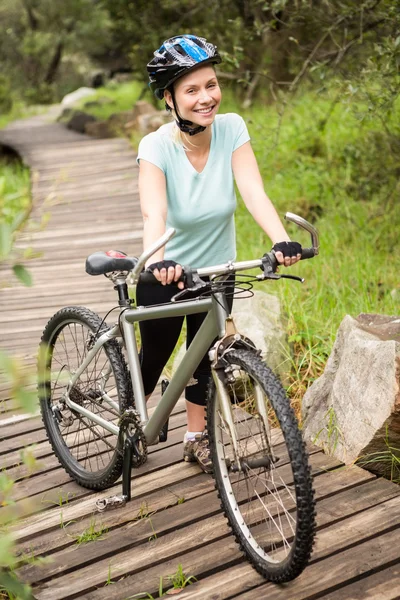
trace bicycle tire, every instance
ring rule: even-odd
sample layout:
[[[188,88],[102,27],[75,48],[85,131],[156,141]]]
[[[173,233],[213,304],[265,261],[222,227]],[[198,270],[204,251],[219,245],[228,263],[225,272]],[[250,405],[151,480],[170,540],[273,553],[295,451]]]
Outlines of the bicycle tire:
[[[84,307],[66,307],[54,314],[45,327],[41,341],[39,364],[39,396],[42,419],[52,448],[59,462],[70,476],[81,486],[95,490],[105,489],[114,483],[121,475],[123,459],[117,436],[75,411],[69,409],[64,400],[71,373],[77,370],[97,334],[105,332],[108,328],[97,314]],[[118,424],[120,416],[133,402],[132,388],[128,370],[118,341],[114,338],[102,346],[68,393],[74,401],[106,419]],[[113,407],[103,400],[104,398],[113,400]]]
[[[214,382],[210,383],[207,407],[207,423],[213,467],[213,475],[221,506],[236,540],[245,556],[254,568],[268,580],[281,583],[290,581],[299,575],[307,564],[311,555],[315,531],[315,505],[311,474],[306,449],[292,408],[280,382],[255,351],[234,349],[224,354],[225,370],[232,381],[223,383],[231,399],[231,415],[238,442],[238,454],[234,453],[229,427],[223,418]],[[280,427],[268,427],[268,433],[253,398],[262,393],[261,405],[265,401],[269,424],[272,422]]]

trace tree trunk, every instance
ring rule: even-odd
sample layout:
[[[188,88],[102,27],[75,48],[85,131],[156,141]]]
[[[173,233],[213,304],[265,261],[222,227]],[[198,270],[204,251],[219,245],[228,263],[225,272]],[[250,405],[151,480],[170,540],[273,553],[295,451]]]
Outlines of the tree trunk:
[[[49,85],[53,83],[56,77],[57,73],[61,60],[63,49],[64,44],[61,40],[57,45],[52,59],[49,66],[45,77],[44,82]]]

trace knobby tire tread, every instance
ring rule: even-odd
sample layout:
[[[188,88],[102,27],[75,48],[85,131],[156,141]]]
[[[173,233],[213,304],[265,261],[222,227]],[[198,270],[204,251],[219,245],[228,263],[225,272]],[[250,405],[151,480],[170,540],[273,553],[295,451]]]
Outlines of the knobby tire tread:
[[[101,490],[113,485],[122,474],[123,455],[116,443],[114,458],[101,476],[89,472],[87,477],[78,472],[71,460],[71,455],[68,448],[63,441],[61,434],[57,432],[52,423],[53,416],[50,405],[50,396],[48,386],[42,378],[43,372],[39,377],[39,383],[38,387],[42,419],[52,448],[60,464],[65,470],[79,485],[92,490]],[[109,328],[96,313],[85,307],[77,306],[63,308],[53,315],[45,327],[41,340],[41,346],[48,347],[62,324],[81,322],[95,333],[103,333]],[[111,364],[118,393],[120,415],[130,406],[133,406],[133,397],[132,386],[128,368],[118,340],[114,339],[106,343],[103,347]]]
[[[315,503],[311,472],[308,462],[308,457],[305,445],[298,427],[297,420],[286,393],[280,381],[271,370],[262,360],[256,352],[242,349],[236,349],[227,353],[224,358],[231,364],[240,365],[245,372],[257,379],[264,389],[279,421],[288,451],[293,473],[296,493],[298,519],[295,540],[287,558],[277,565],[263,560],[247,543],[234,515],[226,495],[226,491],[216,455],[215,449],[216,439],[214,428],[218,427],[215,417],[214,403],[216,402],[216,390],[214,382],[211,380],[208,392],[207,411],[207,427],[210,441],[211,453],[213,457],[213,473],[214,483],[221,503],[221,507],[235,538],[242,552],[255,570],[268,580],[278,583],[288,582],[299,576],[309,562],[314,541],[315,529]]]

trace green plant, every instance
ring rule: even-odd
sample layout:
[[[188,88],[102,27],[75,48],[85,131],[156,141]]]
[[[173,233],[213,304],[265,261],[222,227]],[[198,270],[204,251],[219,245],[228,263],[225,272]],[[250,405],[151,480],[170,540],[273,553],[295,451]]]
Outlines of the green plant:
[[[332,405],[327,411],[324,416],[325,426],[319,430],[312,441],[316,444],[320,439],[322,433],[324,438],[322,441],[323,446],[328,453],[333,453],[336,449],[337,445],[339,441],[343,436],[343,435],[337,423],[337,416]]]
[[[63,513],[63,511],[60,511],[60,527],[61,529],[65,529],[67,527],[71,524],[76,522],[75,520],[67,521],[69,522],[64,522]]]
[[[65,495],[64,496],[63,491],[61,487],[58,492],[58,497],[56,501],[52,500],[47,500],[45,496],[43,496],[41,502],[47,504],[52,504],[60,507],[64,505],[69,503],[70,496],[72,498],[76,497],[76,493],[72,493],[67,491]]]
[[[198,579],[193,576],[188,576],[184,573],[183,568],[181,563],[179,563],[177,569],[175,573],[167,577],[174,589],[182,589],[189,585]]]
[[[146,520],[149,522],[151,529],[153,533],[149,538],[149,541],[151,541],[158,538],[154,528],[151,518],[155,511],[151,512],[149,510],[147,501],[145,501],[141,503],[137,516],[132,520],[135,521]]]
[[[76,537],[76,542],[78,545],[92,541],[103,539],[104,534],[108,532],[108,528],[101,523],[96,529],[96,520],[92,517],[89,525],[81,534]]]
[[[105,586],[110,585],[114,583],[115,583],[111,578],[111,563],[109,563],[108,570],[108,575],[107,579],[105,583]]]
[[[381,473],[395,483],[400,484],[400,448],[393,446],[389,438],[389,429],[387,425],[384,441],[386,449],[361,456],[355,461],[360,467],[371,468],[372,471]]]

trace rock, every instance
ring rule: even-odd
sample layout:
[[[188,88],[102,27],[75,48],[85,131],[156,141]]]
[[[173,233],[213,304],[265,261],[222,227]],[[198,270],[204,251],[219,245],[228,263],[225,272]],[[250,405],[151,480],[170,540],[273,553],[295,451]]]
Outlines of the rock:
[[[157,130],[161,126],[167,123],[171,122],[171,118],[170,114],[166,111],[156,111],[155,113],[145,114],[139,115],[134,122],[132,126],[126,125],[125,128],[127,130],[133,129],[138,130],[141,134],[145,135],[152,132]]]
[[[115,137],[115,130],[110,129],[108,121],[95,121],[93,122],[88,122],[85,126],[85,133],[93,137],[100,138],[110,138]]]
[[[96,121],[95,117],[84,112],[78,110],[68,109],[63,111],[62,115],[60,116],[58,120],[66,125],[67,128],[80,133],[85,133],[85,129],[88,123],[91,123]]]
[[[400,317],[361,314],[356,320],[347,315],[340,325],[335,343],[323,374],[307,391],[303,399],[303,432],[305,439],[323,447],[334,456],[347,464],[351,464],[355,461],[376,473],[389,476],[392,467],[389,446],[398,451],[393,451],[395,456],[400,457]]]
[[[257,348],[261,350],[263,358],[269,367],[284,381],[287,377],[290,367],[290,352],[285,328],[286,324],[280,305],[279,299],[275,296],[254,289],[254,297],[234,301],[233,308],[233,315],[237,330],[243,335],[251,339]],[[174,373],[185,353],[187,344],[183,343],[176,356],[172,369]]]
[[[68,94],[62,99],[61,103],[63,107],[71,106],[83,98],[96,94],[96,91],[94,89],[86,87],[81,87],[73,92]]]
[[[133,107],[133,111],[132,119],[135,120],[141,115],[146,114],[154,113],[158,112],[156,108],[151,104],[149,102],[143,101],[137,101]]]

